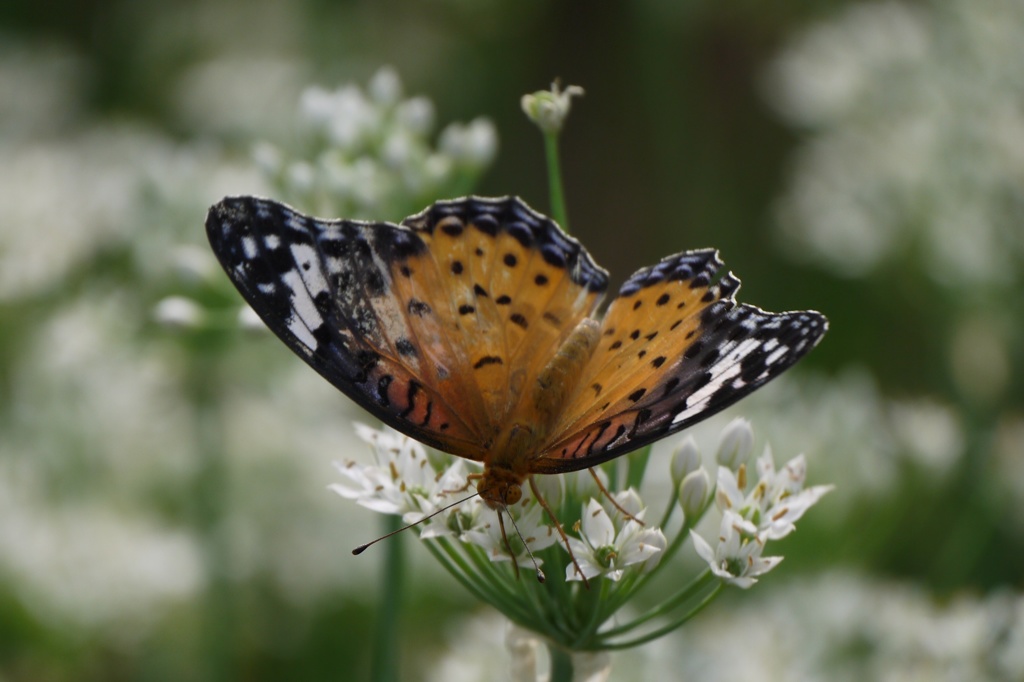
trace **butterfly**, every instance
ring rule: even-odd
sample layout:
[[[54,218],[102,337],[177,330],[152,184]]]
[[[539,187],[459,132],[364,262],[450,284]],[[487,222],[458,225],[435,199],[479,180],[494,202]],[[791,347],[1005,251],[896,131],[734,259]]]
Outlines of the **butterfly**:
[[[398,224],[318,219],[268,199],[233,196],[211,207],[205,224],[211,246],[236,288],[272,331],[328,381],[384,423],[432,447],[485,465],[475,487],[483,500],[497,510],[520,501],[523,484],[535,474],[559,474],[593,467],[681,430],[729,406],[789,368],[817,344],[828,328],[826,317],[814,311],[771,313],[734,301],[740,283],[712,249],[684,251],[636,272],[623,284],[603,315],[597,313],[609,276],[577,241],[517,197],[442,200]]]

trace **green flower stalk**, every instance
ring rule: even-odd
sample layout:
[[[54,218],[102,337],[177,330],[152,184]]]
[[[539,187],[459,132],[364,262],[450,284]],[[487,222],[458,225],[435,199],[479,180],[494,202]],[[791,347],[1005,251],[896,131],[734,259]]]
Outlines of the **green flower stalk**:
[[[571,109],[571,99],[575,96],[581,96],[585,93],[580,86],[571,85],[562,91],[556,81],[549,91],[540,91],[522,96],[521,106],[525,114],[538,126],[544,136],[546,158],[549,174],[549,187],[552,218],[568,233],[569,227],[558,149],[558,137]]]

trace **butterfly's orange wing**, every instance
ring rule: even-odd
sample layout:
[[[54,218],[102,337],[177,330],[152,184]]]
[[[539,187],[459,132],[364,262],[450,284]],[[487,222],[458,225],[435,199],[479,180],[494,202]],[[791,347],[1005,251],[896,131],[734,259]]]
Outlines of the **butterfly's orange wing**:
[[[309,218],[277,202],[249,197],[228,198],[211,208],[206,229],[214,250],[233,282],[261,318],[290,348],[347,395],[390,426],[441,450],[483,461],[495,437],[529,385],[578,322],[592,312],[607,285],[607,276],[576,241],[564,235],[553,223],[515,198],[442,201],[399,225]]]
[[[600,343],[581,374],[575,394],[559,418],[547,448],[530,464],[533,472],[554,473],[588,468],[674,433],[729,406],[784,371],[815,346],[827,329],[827,321],[819,313],[808,311],[773,314],[734,301],[740,280],[722,270],[723,264],[714,250],[699,250],[671,256],[634,274],[622,287],[603,319]]]

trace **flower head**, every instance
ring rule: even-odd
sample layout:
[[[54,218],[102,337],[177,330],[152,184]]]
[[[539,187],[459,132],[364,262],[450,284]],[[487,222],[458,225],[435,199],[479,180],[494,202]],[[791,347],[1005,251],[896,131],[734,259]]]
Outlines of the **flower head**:
[[[633,518],[624,520],[617,529],[607,510],[592,497],[584,506],[579,526],[579,538],[570,537],[569,541],[570,547],[583,573],[581,577],[571,563],[566,569],[566,581],[588,579],[601,575],[615,581],[622,579],[626,567],[642,563],[642,569],[649,570],[657,564],[655,557],[667,546],[666,538],[660,529],[644,527],[640,522],[643,512],[639,511]],[[654,558],[654,563],[647,563]]]
[[[521,567],[532,567],[535,559],[538,566],[543,563],[543,559],[536,559],[531,556],[555,543],[558,538],[555,528],[543,522],[543,510],[535,500],[525,499],[507,510],[508,516],[504,519],[505,527],[504,532],[497,513],[478,500],[475,501],[471,527],[459,536],[459,540],[483,548],[490,560],[495,562],[513,560]]]
[[[728,510],[722,517],[717,547],[713,548],[699,535],[691,529],[691,536],[696,551],[701,558],[707,562],[712,572],[726,582],[744,589],[751,587],[760,575],[768,572],[782,561],[782,557],[761,557],[767,539],[763,533],[759,534],[756,526],[734,512]]]
[[[769,448],[756,462],[757,484],[747,491],[747,464],[738,464],[736,471],[721,465],[715,493],[695,443],[688,439],[661,475],[671,479],[688,469],[657,524],[647,520],[647,508],[636,487],[620,488],[620,481],[630,481],[631,459],[615,472],[598,468],[556,476],[535,476],[518,503],[496,511],[474,496],[416,527],[420,538],[429,542],[433,555],[475,593],[523,625],[569,648],[582,646],[589,651],[643,641],[644,634],[629,638],[655,615],[649,614],[606,628],[595,627],[606,622],[671,559],[687,537],[692,538],[697,553],[709,566],[707,573],[725,583],[747,589],[781,561],[781,557],[764,556],[765,544],[792,531],[794,522],[831,487],[819,486],[805,490],[806,460],[798,456],[777,471]],[[466,471],[476,464],[432,453],[392,429],[376,430],[358,424],[356,433],[372,446],[377,462],[364,466],[348,463],[339,467],[344,480],[331,487],[340,494],[383,513],[400,514],[407,523],[417,521],[468,494],[476,477]],[[747,422],[732,422],[722,435],[723,449],[747,459],[753,436]],[[691,531],[710,506],[713,498],[723,514],[716,544],[710,543]],[[513,593],[509,591],[510,567],[529,568],[543,564],[553,578],[543,583],[522,576]],[[718,581],[696,580],[665,602],[687,605]],[[594,630],[551,616],[555,614],[588,614],[581,621]],[[694,614],[681,605],[672,616],[681,625]],[[593,579],[604,576],[599,599],[593,599]],[[680,508],[685,512],[681,524],[669,523]],[[566,584],[550,588],[564,569]],[[551,518],[541,503],[542,498],[558,521]],[[567,540],[563,541],[557,525],[561,525]],[[674,529],[668,538],[663,528]]]
[[[565,90],[561,90],[558,82],[553,82],[550,90],[544,90],[522,96],[521,107],[525,114],[545,133],[556,133],[560,131],[571,109],[571,98],[575,96],[581,96],[585,93],[582,87],[573,85],[568,86]]]
[[[356,500],[360,505],[381,513],[401,515],[405,523],[414,523],[453,501],[452,494],[467,489],[467,477],[464,462],[458,459],[440,473],[431,465],[424,447],[419,443],[389,428],[378,430],[357,422],[355,429],[358,436],[371,445],[376,461],[375,465],[361,466],[351,461],[336,465],[344,481],[330,485],[330,489],[343,497]]]
[[[759,481],[748,493],[744,492],[745,466],[737,474],[725,467],[719,467],[716,503],[722,512],[731,511],[754,523],[760,532],[765,533],[766,539],[774,540],[783,538],[795,529],[794,523],[825,494],[835,487],[830,485],[817,486],[804,490],[803,486],[806,476],[806,460],[802,454],[787,462],[781,470],[776,471],[770,447],[766,447],[764,452],[757,462]]]

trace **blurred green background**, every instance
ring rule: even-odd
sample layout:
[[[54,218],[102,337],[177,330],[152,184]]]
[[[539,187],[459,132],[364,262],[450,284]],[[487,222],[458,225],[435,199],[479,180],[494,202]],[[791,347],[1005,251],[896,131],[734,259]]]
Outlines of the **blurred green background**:
[[[500,2],[496,0],[179,2],[7,0],[0,13],[0,680],[365,679],[379,596],[379,551],[354,559],[349,549],[379,533],[378,517],[329,493],[334,461],[366,454],[350,435],[352,419],[368,419],[269,335],[244,331],[234,320],[240,301],[209,255],[202,227],[206,208],[226,194],[265,193],[321,213],[324,205],[304,201],[294,160],[316,146],[300,113],[306,88],[356,86],[370,98],[423,96],[433,102],[429,140],[451,122],[490,119],[498,153],[435,185],[451,192],[520,196],[540,211],[548,210],[541,138],[519,110],[520,95],[547,87],[553,78],[584,87],[561,142],[572,231],[619,283],[633,270],[685,248],[716,246],[744,283],[742,299],[772,310],[815,308],[829,315],[833,327],[821,346],[788,377],[691,432],[708,453],[727,418],[744,414],[781,462],[805,451],[812,482],[838,486],[777,549],[787,560],[750,593],[731,592],[680,633],[616,660],[612,679],[1024,679],[1024,296],[1024,4],[1016,0],[935,0],[916,2]],[[503,622],[473,602],[409,537],[401,633],[394,645],[403,680],[504,679]],[[395,221],[435,199],[430,186],[351,204],[354,213]]]

